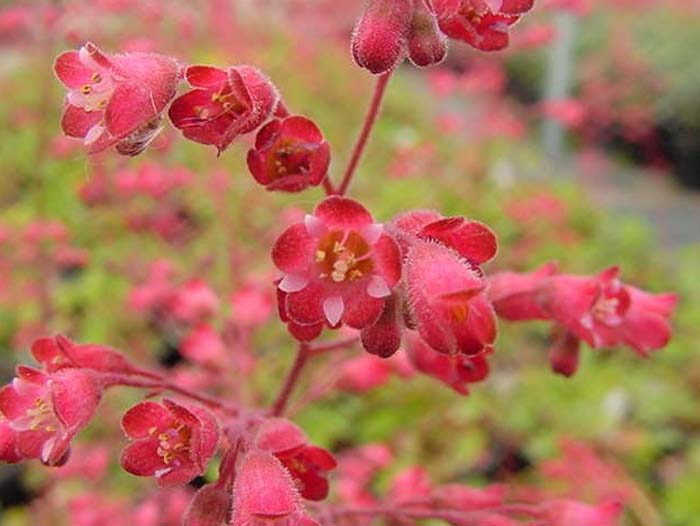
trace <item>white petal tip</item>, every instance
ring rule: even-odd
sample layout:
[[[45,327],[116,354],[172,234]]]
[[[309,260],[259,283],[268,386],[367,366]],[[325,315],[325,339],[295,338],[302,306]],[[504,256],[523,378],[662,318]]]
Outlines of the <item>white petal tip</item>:
[[[332,296],[323,301],[323,310],[327,320],[331,326],[336,326],[340,321],[344,312],[344,303],[342,297],[338,296]]]

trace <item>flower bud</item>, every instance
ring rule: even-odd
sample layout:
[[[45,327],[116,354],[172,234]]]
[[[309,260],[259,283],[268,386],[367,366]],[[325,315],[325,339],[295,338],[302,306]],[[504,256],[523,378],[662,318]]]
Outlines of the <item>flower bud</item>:
[[[355,62],[361,67],[367,69],[374,74],[383,74],[397,66],[405,56],[407,40],[412,16],[413,0],[368,0],[364,11],[355,28],[352,39],[352,52]]]
[[[448,39],[439,29],[437,20],[434,12],[425,4],[425,0],[417,0],[410,25],[408,37],[408,51],[411,62],[418,67],[424,67],[439,64],[445,58],[448,48]]]

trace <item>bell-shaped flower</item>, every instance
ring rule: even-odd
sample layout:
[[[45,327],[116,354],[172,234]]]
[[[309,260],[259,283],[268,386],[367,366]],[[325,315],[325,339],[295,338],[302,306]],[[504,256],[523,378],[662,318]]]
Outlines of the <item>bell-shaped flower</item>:
[[[119,153],[132,156],[141,153],[160,131],[162,114],[175,95],[177,85],[181,77],[181,67],[174,58],[156,54],[139,52],[107,55],[94,44],[88,41],[79,51],[67,51],[57,57],[54,66],[54,70],[59,80],[68,90],[61,126],[66,135],[82,139],[91,154],[99,152],[114,145]]]
[[[162,403],[147,401],[142,402],[129,409],[122,418],[122,427],[124,432],[133,442],[122,451],[121,465],[127,472],[139,476],[155,476],[159,486],[185,484],[205,471],[208,462],[217,449],[219,435],[219,426],[217,420],[210,411],[197,405],[180,403],[165,398]]]
[[[26,366],[18,366],[14,380],[0,390],[0,412],[6,419],[10,429],[15,432],[16,448],[23,458],[39,458],[46,465],[60,465],[67,460],[71,442],[75,435],[88,424],[94,414],[101,397],[102,389],[93,375],[86,371],[78,369],[66,369],[47,374]]]
[[[202,65],[191,65],[185,71],[186,79],[193,89],[176,99],[169,110],[169,116],[174,126],[181,130],[187,139],[200,143],[215,146],[219,152],[223,151],[239,136],[253,131],[263,124],[271,115],[279,102],[279,93],[267,77],[254,67],[245,65],[229,67],[225,69]]]

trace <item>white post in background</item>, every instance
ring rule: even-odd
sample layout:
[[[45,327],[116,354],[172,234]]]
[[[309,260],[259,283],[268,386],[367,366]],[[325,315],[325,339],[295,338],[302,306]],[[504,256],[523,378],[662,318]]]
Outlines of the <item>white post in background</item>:
[[[569,96],[572,82],[572,74],[575,57],[576,24],[577,18],[570,10],[557,12],[554,16],[554,22],[556,34],[556,40],[550,51],[544,89],[544,101],[565,99]],[[554,119],[547,118],[543,121],[542,134],[543,148],[548,155],[557,161],[562,160],[565,131],[562,125]]]

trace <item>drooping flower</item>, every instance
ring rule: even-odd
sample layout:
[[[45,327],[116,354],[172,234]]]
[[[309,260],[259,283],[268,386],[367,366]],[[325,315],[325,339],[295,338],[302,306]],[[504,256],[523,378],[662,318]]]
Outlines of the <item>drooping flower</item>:
[[[490,278],[489,296],[499,316],[509,320],[518,321],[537,319],[554,321],[553,342],[550,351],[550,361],[554,371],[567,376],[574,374],[578,366],[581,339],[593,348],[609,347],[622,344],[630,346],[641,356],[648,356],[651,351],[664,347],[669,341],[671,334],[670,318],[677,302],[677,296],[673,294],[652,294],[625,284],[619,278],[619,269],[613,266],[595,276],[556,274],[556,265],[548,264],[533,272],[522,274],[506,272],[496,274]]]
[[[16,377],[12,383],[0,389],[0,411],[7,420],[7,424],[14,433],[17,451],[23,458],[39,458],[46,465],[60,465],[67,460],[72,439],[80,430],[86,426],[94,414],[101,397],[101,389],[94,377],[86,371],[77,369],[65,369],[47,375],[27,366],[17,366]]]
[[[236,476],[233,491],[233,510],[231,526],[316,526],[319,524],[306,514],[300,500],[299,495],[289,474],[280,461],[270,453],[252,449],[245,457]]]
[[[417,330],[427,344],[437,351],[453,355],[459,353],[470,355],[477,355],[494,342],[496,335],[496,321],[493,309],[485,294],[486,283],[481,276],[477,268],[473,267],[452,250],[436,243],[418,241],[409,250],[405,265],[405,278],[408,290],[407,294],[413,320]]]
[[[491,348],[486,349],[479,354],[472,356],[461,354],[450,355],[436,352],[423,341],[418,335],[412,334],[408,339],[408,343],[406,348],[408,357],[415,368],[420,371],[439,380],[459,393],[463,395],[469,394],[469,384],[484,380],[489,375],[489,366],[487,358]]]
[[[122,427],[124,432],[133,442],[123,450],[120,464],[127,472],[139,476],[155,476],[160,487],[187,483],[205,471],[207,463],[216,450],[219,437],[219,429],[217,419],[206,409],[196,405],[179,403],[165,398],[162,403],[147,401],[142,402],[129,409],[122,418]]]
[[[329,488],[325,473],[336,467],[336,462],[333,456],[324,449],[310,444],[307,436],[300,428],[290,421],[282,418],[269,418],[262,423],[257,433],[255,443],[259,449],[273,454],[289,472],[295,482],[300,493],[303,498],[316,501],[325,499]]]
[[[308,215],[304,222],[295,224],[286,229],[277,240],[272,251],[272,258],[277,267],[284,275],[278,285],[283,303],[281,311],[285,318],[299,327],[317,327],[323,322],[333,329],[343,324],[359,330],[377,322],[386,301],[401,275],[401,263],[399,249],[393,239],[384,233],[382,225],[374,223],[371,214],[356,201],[344,197],[332,196],[318,204],[313,215]]]
[[[188,66],[184,76],[193,89],[174,100],[169,111],[169,116],[174,126],[181,130],[186,138],[199,143],[215,146],[219,152],[223,151],[240,135],[252,132],[264,123],[274,111],[279,101],[279,94],[271,82],[257,69],[248,65],[235,66],[224,69],[201,65]]]
[[[288,192],[298,192],[306,188],[319,185],[325,178],[330,161],[330,146],[325,140],[321,131],[314,122],[304,116],[290,116],[280,120],[274,120],[264,126],[257,134],[255,147],[249,151],[247,158],[248,167],[255,180],[270,190],[276,190]]]
[[[383,74],[397,66],[407,55],[416,66],[422,67],[439,64],[447,54],[447,39],[438,26],[435,10],[430,0],[369,0],[355,27],[352,40],[352,52],[355,63],[375,74]]]
[[[675,307],[678,298],[673,294],[651,294],[620,282],[618,267],[612,267],[594,276],[559,274],[551,277],[542,284],[540,295],[541,304],[554,320],[594,348],[614,346],[623,343],[630,346],[640,355],[647,356],[650,351],[664,347],[670,338],[671,332],[669,318]]]
[[[520,16],[532,8],[534,0],[433,0],[440,28],[448,37],[464,42],[481,51],[493,51],[502,49],[508,46],[509,40],[508,29],[519,20]]]
[[[174,96],[181,74],[181,68],[175,59],[158,54],[138,52],[108,55],[102,52],[95,44],[88,42],[78,51],[67,51],[58,56],[54,65],[54,70],[59,80],[68,90],[65,108],[61,123],[64,133],[71,137],[82,139],[92,155],[115,145],[119,153],[132,156],[141,153],[159,132],[162,114]]]

